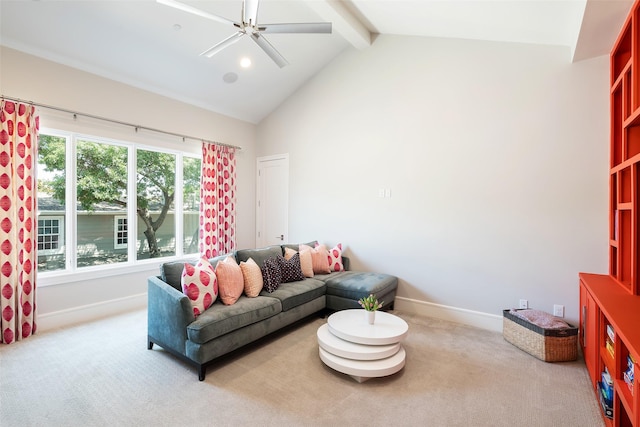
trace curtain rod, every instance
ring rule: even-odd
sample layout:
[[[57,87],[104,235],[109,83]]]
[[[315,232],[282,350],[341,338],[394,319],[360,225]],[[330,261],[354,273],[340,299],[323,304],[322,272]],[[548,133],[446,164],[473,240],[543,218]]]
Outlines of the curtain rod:
[[[74,115],[74,120],[77,116],[81,116],[117,124],[134,128],[136,132],[140,129],[177,137],[182,138],[183,142],[187,139],[205,142],[211,144],[223,146],[236,149],[241,151],[241,147],[209,140],[162,130],[134,124],[107,118],[90,114],[77,112],[62,108],[34,102],[17,98],[0,95],[0,98],[16,102],[29,104],[43,108],[54,110]]]

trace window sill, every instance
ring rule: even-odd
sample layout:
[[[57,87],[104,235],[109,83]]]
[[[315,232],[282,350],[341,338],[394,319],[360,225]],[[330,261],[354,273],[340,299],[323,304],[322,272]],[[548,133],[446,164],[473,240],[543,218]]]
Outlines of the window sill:
[[[37,286],[42,287],[90,280],[100,278],[127,275],[135,273],[142,273],[146,272],[150,275],[160,275],[159,265],[169,260],[165,259],[133,264],[124,264],[110,266],[90,267],[83,268],[72,272],[68,271],[38,273]]]

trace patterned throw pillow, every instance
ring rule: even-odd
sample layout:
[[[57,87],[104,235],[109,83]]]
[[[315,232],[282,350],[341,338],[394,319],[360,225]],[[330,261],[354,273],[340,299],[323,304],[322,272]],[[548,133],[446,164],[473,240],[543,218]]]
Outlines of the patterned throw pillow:
[[[244,280],[244,291],[247,297],[257,297],[261,291],[264,285],[262,273],[259,267],[251,257],[245,263],[243,260],[240,264]]]
[[[331,272],[328,261],[328,252],[325,245],[319,245],[315,247],[317,248],[312,248],[306,245],[300,245],[301,251],[308,249],[311,253],[313,270],[314,274],[327,274]]]
[[[288,260],[281,256],[277,258],[280,266],[281,280],[282,283],[287,283],[306,279],[302,272],[300,264],[300,257],[298,253],[296,253]]]
[[[232,305],[237,301],[244,291],[244,281],[241,268],[236,262],[234,256],[228,256],[223,260],[219,261],[216,267],[215,272],[218,279],[219,287],[219,294],[222,301],[225,305]]]
[[[328,251],[328,259],[331,271],[343,271],[344,267],[342,261],[342,246],[339,242],[335,247]]]
[[[311,256],[310,247],[306,246],[307,249],[302,249],[302,246],[299,253],[291,248],[285,247],[285,259],[288,260],[294,255],[298,253],[300,257],[300,265],[302,273],[306,277],[314,277],[313,268],[312,258]]]
[[[183,292],[189,299],[193,309],[194,315],[197,317],[214,303],[218,294],[218,281],[214,269],[206,259],[202,258],[195,266],[185,262],[181,279],[181,284]]]
[[[277,257],[270,257],[265,260],[261,269],[262,274],[264,283],[263,287],[266,291],[270,293],[276,290],[279,286],[281,282],[281,273],[280,264]]]

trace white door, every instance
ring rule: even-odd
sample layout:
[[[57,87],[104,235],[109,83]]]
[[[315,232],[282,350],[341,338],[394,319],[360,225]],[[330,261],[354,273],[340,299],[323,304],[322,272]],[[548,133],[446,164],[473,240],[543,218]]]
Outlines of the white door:
[[[256,245],[260,247],[288,242],[288,191],[289,163],[288,154],[257,158],[257,179],[256,222]]]

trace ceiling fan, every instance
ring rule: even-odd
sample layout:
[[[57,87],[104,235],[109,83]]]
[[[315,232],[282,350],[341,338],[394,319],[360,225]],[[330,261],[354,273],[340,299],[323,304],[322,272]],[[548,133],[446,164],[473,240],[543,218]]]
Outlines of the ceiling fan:
[[[206,12],[175,0],[157,0],[157,2],[171,7],[215,21],[231,25],[236,28],[237,32],[200,54],[209,58],[237,41],[247,34],[281,69],[288,64],[287,60],[272,46],[262,34],[267,33],[331,33],[333,25],[329,22],[313,23],[286,23],[258,25],[257,20],[259,0],[243,0],[242,9],[242,22],[236,22],[223,17]]]

